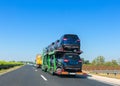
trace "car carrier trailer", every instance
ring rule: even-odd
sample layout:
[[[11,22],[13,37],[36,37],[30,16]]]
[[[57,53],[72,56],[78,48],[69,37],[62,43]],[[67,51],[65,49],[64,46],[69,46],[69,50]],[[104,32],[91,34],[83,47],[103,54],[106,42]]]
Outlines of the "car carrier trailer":
[[[60,51],[56,50],[58,51],[55,50],[55,51],[47,53],[43,53],[42,56],[42,62],[43,60],[42,65],[42,69],[43,71],[51,73],[52,75],[56,74],[57,75],[86,75],[86,73],[82,71],[82,62],[80,58],[79,62],[81,63],[80,69],[78,66],[77,68],[73,66],[73,67],[66,69],[64,69],[63,65],[62,67],[63,63],[59,64],[57,60],[58,60],[58,56],[60,56],[66,54],[66,53],[69,54],[73,55],[74,54],[79,56],[79,54],[78,53],[68,52]],[[63,60],[66,61],[67,63],[67,60]]]
[[[47,47],[43,50],[42,57],[42,70],[46,72],[48,72],[54,75],[54,74],[61,75],[81,75],[85,74],[82,70],[82,61],[79,55],[83,52],[80,49],[80,40],[78,36],[74,34],[64,34],[60,39],[55,42],[52,43]]]

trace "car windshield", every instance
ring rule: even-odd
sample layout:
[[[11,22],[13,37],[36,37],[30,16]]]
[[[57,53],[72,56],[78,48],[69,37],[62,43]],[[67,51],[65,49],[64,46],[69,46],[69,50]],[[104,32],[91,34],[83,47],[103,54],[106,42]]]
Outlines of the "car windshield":
[[[67,54],[66,56],[65,54],[65,59],[74,60],[80,60],[80,59],[79,55]]]
[[[65,35],[64,38],[64,42],[63,40],[64,44],[74,44],[77,45],[75,44],[80,45],[80,43],[79,39],[77,35]]]
[[[79,39],[77,35],[65,35],[65,38],[69,39],[78,40]]]

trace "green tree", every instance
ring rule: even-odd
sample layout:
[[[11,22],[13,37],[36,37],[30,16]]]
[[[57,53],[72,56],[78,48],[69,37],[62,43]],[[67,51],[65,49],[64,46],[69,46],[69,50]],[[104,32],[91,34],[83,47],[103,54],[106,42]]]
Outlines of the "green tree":
[[[116,60],[111,60],[113,61],[109,61],[105,62],[105,65],[108,66],[118,66],[118,64]]]
[[[116,60],[113,60],[111,61],[113,66],[118,66],[118,64]]]
[[[112,62],[111,61],[107,61],[106,63],[105,61],[105,66],[112,66]]]
[[[118,58],[118,63],[120,66],[120,58]]]
[[[84,58],[80,58],[82,59],[82,63],[85,64],[90,64],[89,60],[85,60]]]
[[[89,60],[85,60],[84,63],[85,64],[90,64]]]
[[[104,65],[105,61],[105,58],[103,56],[99,56],[93,60],[92,63],[94,65]]]

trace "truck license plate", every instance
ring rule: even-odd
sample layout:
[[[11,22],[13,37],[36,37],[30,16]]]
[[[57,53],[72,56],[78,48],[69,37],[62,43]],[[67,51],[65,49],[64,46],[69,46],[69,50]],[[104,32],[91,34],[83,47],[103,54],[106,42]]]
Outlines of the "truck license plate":
[[[77,73],[68,73],[71,75],[75,75]]]

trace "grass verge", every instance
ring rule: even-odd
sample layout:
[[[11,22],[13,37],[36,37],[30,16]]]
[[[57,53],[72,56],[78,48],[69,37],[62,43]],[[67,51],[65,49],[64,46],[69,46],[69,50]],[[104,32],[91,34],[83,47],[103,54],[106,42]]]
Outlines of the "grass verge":
[[[97,73],[89,73],[91,74],[101,76],[111,78],[120,79],[120,74],[116,74],[115,76],[115,74],[111,74],[101,73],[95,74]]]

